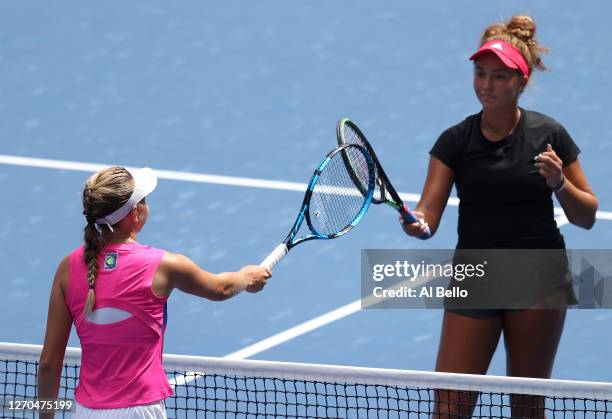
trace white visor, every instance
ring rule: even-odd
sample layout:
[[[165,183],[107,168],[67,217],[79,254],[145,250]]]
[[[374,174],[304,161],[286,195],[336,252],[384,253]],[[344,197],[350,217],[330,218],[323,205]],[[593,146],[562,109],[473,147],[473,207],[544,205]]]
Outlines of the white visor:
[[[112,225],[116,224],[129,214],[129,213],[138,203],[155,189],[157,184],[157,177],[154,171],[149,168],[136,169],[126,168],[134,180],[134,191],[126,203],[116,211],[102,218],[96,219],[96,224],[106,224],[112,229]]]

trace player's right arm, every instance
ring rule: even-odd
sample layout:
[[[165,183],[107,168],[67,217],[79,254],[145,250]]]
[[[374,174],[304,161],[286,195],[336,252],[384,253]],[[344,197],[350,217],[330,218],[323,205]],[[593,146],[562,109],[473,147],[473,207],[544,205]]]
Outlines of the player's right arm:
[[[259,292],[265,285],[267,280],[272,274],[268,269],[258,266],[248,265],[236,272],[225,272],[217,274],[205,271],[187,257],[183,255],[166,252],[162,258],[151,287],[157,296],[168,297],[175,288],[190,294],[216,301],[221,301],[232,297],[244,290],[251,292]]]
[[[451,192],[454,180],[454,173],[452,169],[447,166],[436,157],[431,156],[428,169],[428,173],[420,200],[413,212],[418,218],[422,218],[429,227],[432,235],[436,232]],[[417,237],[421,235],[423,231],[423,225],[418,223],[409,224],[401,223],[406,234]]]
[[[50,294],[47,322],[44,344],[40,357],[37,378],[37,395],[39,399],[56,399],[59,392],[64,355],[72,326],[72,316],[65,301],[65,292],[67,287],[70,270],[69,255],[62,260],[57,270]],[[40,412],[40,418],[54,418],[53,412]]]

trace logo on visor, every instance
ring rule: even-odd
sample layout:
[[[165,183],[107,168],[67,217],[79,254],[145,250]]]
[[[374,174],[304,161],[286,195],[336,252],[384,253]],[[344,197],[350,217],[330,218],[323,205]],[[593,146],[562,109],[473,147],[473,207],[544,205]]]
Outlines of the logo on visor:
[[[495,44],[491,44],[489,48],[492,48],[497,49],[503,51],[504,49],[503,50],[503,45],[500,43],[493,43]]]
[[[118,254],[116,253],[107,253],[104,258],[104,270],[112,270],[116,269],[117,265]]]

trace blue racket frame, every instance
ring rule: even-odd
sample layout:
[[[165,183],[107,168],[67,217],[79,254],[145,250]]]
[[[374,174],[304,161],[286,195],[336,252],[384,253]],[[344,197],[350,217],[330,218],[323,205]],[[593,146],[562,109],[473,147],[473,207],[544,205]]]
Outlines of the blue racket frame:
[[[375,187],[375,164],[373,158],[365,147],[357,144],[344,144],[337,147],[327,154],[325,158],[320,162],[309,182],[300,212],[291,230],[283,242],[289,249],[302,242],[315,239],[331,239],[339,237],[345,234],[353,228],[365,215],[372,201]],[[367,162],[368,170],[370,174],[368,187],[362,207],[352,222],[339,232],[332,234],[324,234],[317,232],[316,228],[312,225],[308,212],[312,195],[321,173],[334,156],[350,147],[357,148],[364,156]],[[293,241],[305,218],[308,226],[312,233],[299,238]]]
[[[363,218],[369,207],[372,201],[374,193],[376,176],[374,160],[366,148],[360,145],[354,144],[343,144],[330,151],[319,164],[309,182],[300,211],[292,228],[284,241],[275,248],[260,264],[270,270],[287,254],[289,250],[298,244],[310,240],[317,239],[321,239],[325,240],[339,237],[345,234],[349,231]],[[311,198],[318,181],[322,172],[336,154],[343,152],[351,147],[358,149],[366,159],[369,177],[367,190],[365,192],[363,187],[359,189],[355,186],[355,193],[359,193],[364,199],[363,203],[359,211],[352,221],[340,231],[332,234],[323,234],[318,232],[311,222],[309,212]],[[295,238],[299,230],[305,219],[312,234],[308,234],[297,239]],[[356,176],[356,174],[348,172],[349,176]]]

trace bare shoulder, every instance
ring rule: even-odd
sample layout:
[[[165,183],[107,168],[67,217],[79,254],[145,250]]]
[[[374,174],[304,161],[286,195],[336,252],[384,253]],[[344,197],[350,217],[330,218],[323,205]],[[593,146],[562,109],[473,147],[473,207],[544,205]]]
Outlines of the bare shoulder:
[[[181,288],[181,284],[187,280],[197,277],[200,271],[197,265],[187,257],[181,254],[172,253],[165,251],[156,273],[153,283],[153,290],[156,295],[164,297],[169,297],[175,287]]]
[[[192,277],[198,274],[199,268],[193,261],[186,256],[176,253],[172,253],[165,251],[157,271],[157,276],[166,283],[170,288],[174,288],[175,285],[174,281],[187,277]]]
[[[68,283],[70,271],[70,255],[66,255],[61,261],[58,267],[55,275],[54,284],[56,286],[60,286],[64,294],[65,294],[68,287]]]
[[[165,251],[159,266],[158,270],[166,274],[174,274],[182,272],[189,269],[194,263],[187,257],[181,254],[169,252]]]

